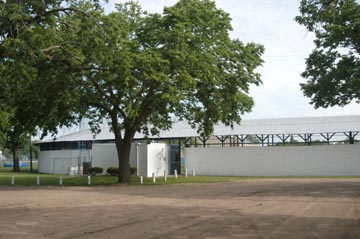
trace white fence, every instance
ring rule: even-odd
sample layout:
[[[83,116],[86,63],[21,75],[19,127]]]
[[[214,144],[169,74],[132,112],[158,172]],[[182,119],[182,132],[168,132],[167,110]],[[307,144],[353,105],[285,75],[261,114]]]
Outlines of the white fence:
[[[265,147],[243,147],[221,148],[216,147],[198,148],[185,148],[185,166],[190,169],[195,168],[197,175],[213,175],[236,176],[360,176],[360,144],[352,145],[307,146]]]

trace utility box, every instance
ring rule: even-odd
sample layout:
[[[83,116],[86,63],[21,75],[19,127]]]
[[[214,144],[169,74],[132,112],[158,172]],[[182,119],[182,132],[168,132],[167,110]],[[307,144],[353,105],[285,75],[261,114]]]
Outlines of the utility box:
[[[145,143],[138,143],[136,148],[137,152],[137,175],[145,177],[151,177],[154,172],[156,176],[163,176],[165,170],[168,175],[169,169],[169,145],[162,143],[153,143],[149,144]]]

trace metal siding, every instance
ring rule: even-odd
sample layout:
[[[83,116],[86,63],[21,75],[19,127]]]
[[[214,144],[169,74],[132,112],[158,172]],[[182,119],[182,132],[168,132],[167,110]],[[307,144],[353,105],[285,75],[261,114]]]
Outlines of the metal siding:
[[[290,134],[321,133],[360,131],[360,115],[356,115],[352,116],[343,116],[321,117],[288,118],[268,119],[242,120],[240,125],[236,124],[232,128],[223,124],[218,124],[214,126],[214,131],[213,135],[221,136],[230,135],[235,135],[262,134],[266,135],[273,134]],[[174,122],[172,129],[165,131],[160,131],[159,136],[151,136],[151,138],[175,138],[194,137],[199,136],[196,129],[193,129],[186,121]],[[60,137],[54,141],[98,140],[105,140],[114,139],[114,136],[109,127],[104,127],[100,133],[94,137],[90,130],[85,130]],[[140,139],[144,138],[144,134],[137,133],[134,139]],[[53,142],[53,140],[42,141],[45,142]]]

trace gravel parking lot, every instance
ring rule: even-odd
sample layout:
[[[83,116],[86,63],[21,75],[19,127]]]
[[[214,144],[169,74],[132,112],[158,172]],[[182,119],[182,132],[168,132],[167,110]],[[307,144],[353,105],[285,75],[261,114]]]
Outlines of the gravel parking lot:
[[[208,184],[167,185],[157,186],[112,186],[90,187],[0,187],[0,238],[138,238],[177,238],[181,239],[192,238],[277,238],[295,239],[300,238],[337,238],[360,238],[360,178],[350,179],[256,179],[233,182]]]

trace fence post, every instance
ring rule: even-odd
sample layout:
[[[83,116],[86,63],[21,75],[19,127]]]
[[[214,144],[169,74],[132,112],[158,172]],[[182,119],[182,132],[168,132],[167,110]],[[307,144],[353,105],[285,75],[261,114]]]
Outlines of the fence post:
[[[87,179],[88,182],[88,185],[92,184],[91,183],[91,176],[87,176],[88,181]]]
[[[13,176],[11,176],[11,185],[14,185],[15,181],[15,177]]]
[[[40,176],[37,176],[37,186],[41,185],[40,184]]]
[[[62,185],[62,176],[59,176],[59,185]]]
[[[164,169],[164,181],[167,181],[166,169],[165,171]]]
[[[195,177],[195,169],[192,169],[192,176]]]
[[[178,174],[177,176],[177,170],[174,170],[174,176],[176,180],[177,178]]]
[[[186,167],[185,172],[185,177],[189,176],[188,175],[188,169]]]
[[[153,183],[156,183],[155,171],[154,173],[153,171],[152,176]]]
[[[140,176],[140,183],[142,186],[143,182],[143,176]]]

